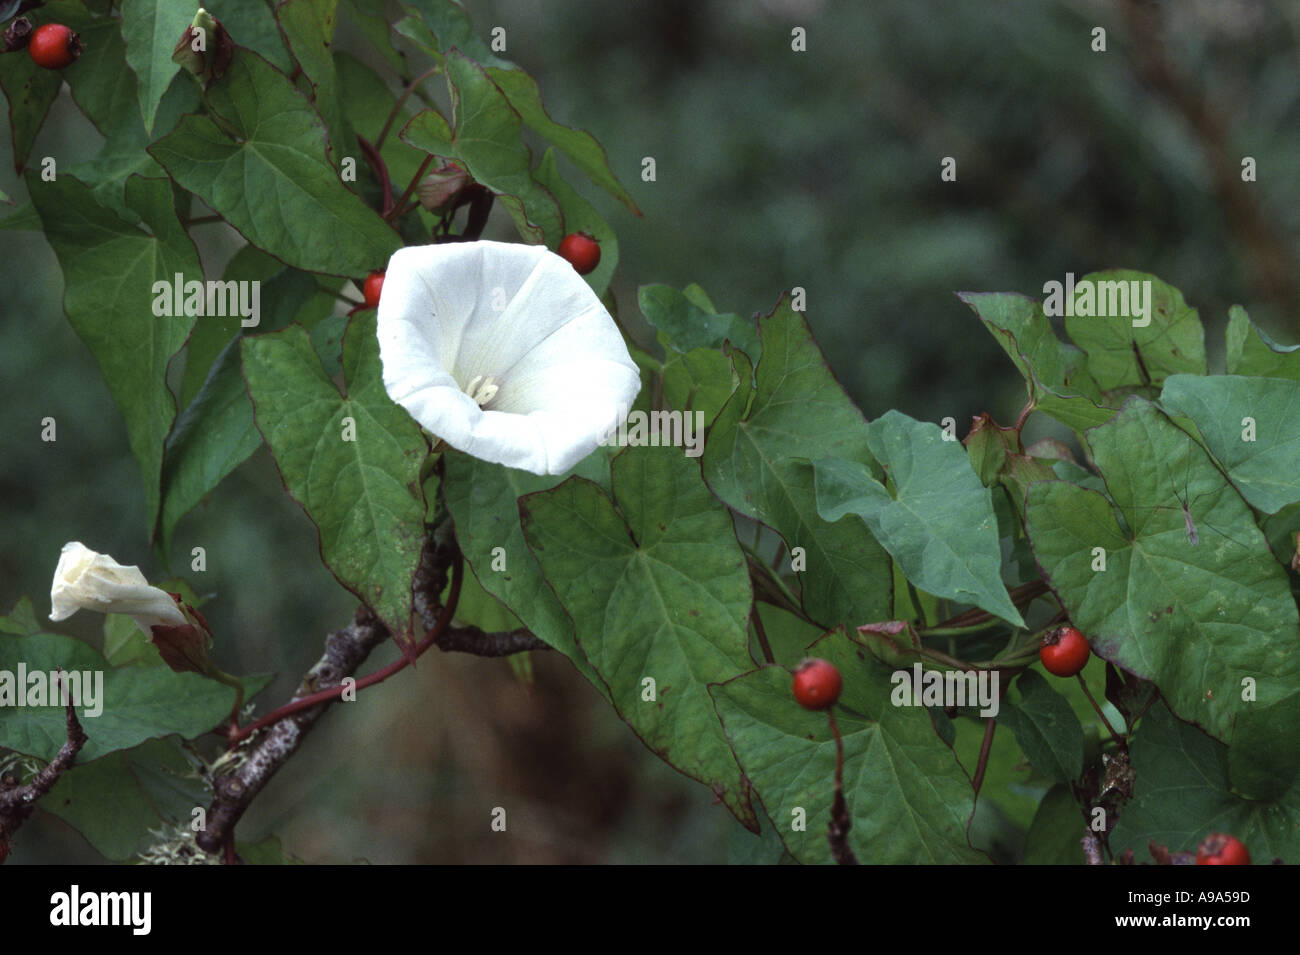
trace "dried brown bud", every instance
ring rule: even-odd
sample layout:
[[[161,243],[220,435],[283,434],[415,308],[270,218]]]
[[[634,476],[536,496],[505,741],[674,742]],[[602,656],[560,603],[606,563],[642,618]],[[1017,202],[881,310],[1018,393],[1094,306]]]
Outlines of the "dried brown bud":
[[[33,29],[31,21],[26,17],[18,17],[3,31],[3,42],[6,51],[10,52],[25,49],[28,45]]]

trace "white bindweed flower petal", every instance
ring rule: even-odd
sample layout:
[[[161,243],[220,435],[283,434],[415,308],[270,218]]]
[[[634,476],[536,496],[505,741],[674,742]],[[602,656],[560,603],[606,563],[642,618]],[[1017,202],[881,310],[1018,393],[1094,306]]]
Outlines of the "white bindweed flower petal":
[[[183,626],[189,622],[170,594],[149,584],[137,566],[123,566],[107,555],[94,552],[79,542],[70,542],[64,545],[54,576],[51,592],[52,611],[49,619],[56,622],[66,619],[81,609],[129,615],[146,634],[151,634],[152,625]]]
[[[388,263],[377,321],[384,382],[389,395],[429,431],[451,446],[479,458],[541,474],[562,474],[588,455],[626,414],[640,389],[640,375],[611,316],[571,264],[542,246],[480,241],[403,248]]]

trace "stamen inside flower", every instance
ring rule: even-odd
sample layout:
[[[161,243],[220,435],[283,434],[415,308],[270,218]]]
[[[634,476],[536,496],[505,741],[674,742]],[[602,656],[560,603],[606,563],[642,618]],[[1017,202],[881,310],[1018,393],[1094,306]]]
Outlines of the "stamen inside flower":
[[[492,377],[479,375],[471,380],[465,391],[480,407],[484,407],[491,402],[500,390]]]

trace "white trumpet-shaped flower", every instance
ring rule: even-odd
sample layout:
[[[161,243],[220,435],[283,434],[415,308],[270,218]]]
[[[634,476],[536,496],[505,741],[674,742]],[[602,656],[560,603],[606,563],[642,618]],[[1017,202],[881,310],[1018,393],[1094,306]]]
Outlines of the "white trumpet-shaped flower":
[[[433,435],[475,457],[540,474],[561,474],[592,452],[627,412],[640,389],[640,376],[615,323],[591,289],[567,261],[542,246],[480,241],[403,248],[388,263],[377,319],[384,384],[389,395]]]
[[[187,626],[189,621],[170,594],[149,584],[137,566],[123,566],[107,555],[94,552],[78,541],[65,544],[55,571],[51,592],[52,611],[49,619],[57,622],[68,618],[81,609],[130,616],[147,635],[153,626]]]

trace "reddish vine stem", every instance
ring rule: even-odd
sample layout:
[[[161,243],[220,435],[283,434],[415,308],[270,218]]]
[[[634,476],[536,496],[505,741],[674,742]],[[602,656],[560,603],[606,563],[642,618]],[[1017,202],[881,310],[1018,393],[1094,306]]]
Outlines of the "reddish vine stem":
[[[450,623],[456,608],[463,579],[463,559],[458,552],[453,568],[451,589],[448,599],[434,625],[424,639],[409,653],[376,671],[356,681],[353,686],[357,690],[379,683],[405,668],[437,642]],[[227,738],[232,748],[259,730],[302,710],[340,698],[348,687],[341,684],[294,700],[250,724],[229,733]]]
[[[434,157],[431,153],[425,159],[413,177],[410,183],[394,207],[383,217],[388,221],[392,221],[398,218],[404,213],[406,204],[410,196],[417,188],[427,169]]]
[[[836,746],[836,764],[834,796],[828,833],[828,839],[833,857],[839,865],[857,865],[860,864],[847,840],[852,822],[843,793],[842,777],[844,757],[842,740],[832,709],[828,709],[827,713],[831,730]]]
[[[1016,433],[1019,444],[1022,451],[1024,446],[1021,436],[1022,430],[1029,415],[1035,410],[1036,406],[1032,399],[1026,403],[1019,415],[1013,429]]]
[[[979,755],[975,776],[973,782],[974,794],[978,796],[986,770],[997,723],[995,718],[991,717],[986,720],[986,728]]]
[[[385,163],[377,148],[362,137],[357,136],[358,143],[372,171],[380,183],[382,189],[383,201],[382,215],[386,216],[393,208],[393,193],[391,180]]]
[[[393,108],[387,118],[375,142],[375,150],[381,148],[405,101],[424,80],[438,72],[442,67],[438,65],[431,68],[411,82],[398,97]]]
[[[1016,586],[1009,591],[1013,604],[1020,608],[1048,591],[1048,587],[1043,580],[1031,580]],[[993,619],[993,615],[986,611],[976,608],[972,608],[935,625],[934,629],[944,629],[979,624]]]
[[[311,691],[320,686],[337,686],[360,667],[372,651],[392,635],[389,630],[367,607],[359,607],[352,623],[329,634],[322,657],[304,677],[297,692],[318,701],[278,720],[248,745],[235,769],[213,777],[210,781],[214,796],[207,812],[206,827],[195,835],[196,846],[208,853],[223,854],[226,841],[257,795],[300,747],[304,739],[337,696],[332,691],[324,701]],[[413,582],[414,606],[427,631],[446,632],[460,594],[456,582],[463,578],[463,558],[451,537],[449,524],[433,531],[427,543]],[[448,586],[449,575],[453,577],[448,601],[441,605],[438,597]]]
[[[756,635],[766,661],[770,664],[775,664],[775,657],[765,631],[758,609],[757,604],[755,604],[752,611],[751,618],[755,627]]]

